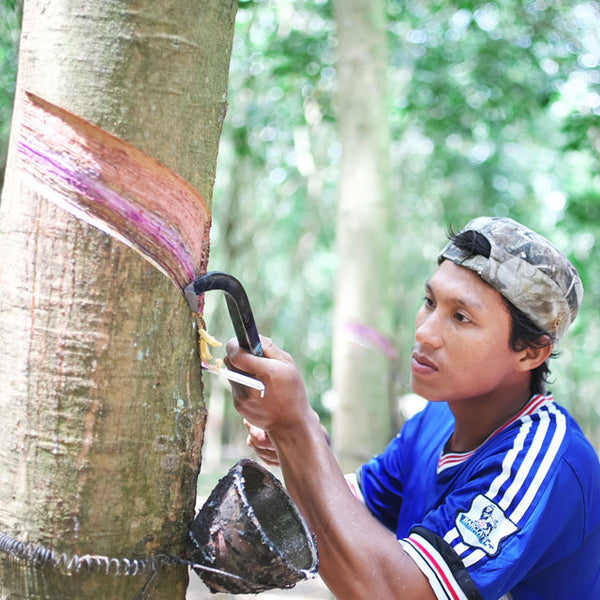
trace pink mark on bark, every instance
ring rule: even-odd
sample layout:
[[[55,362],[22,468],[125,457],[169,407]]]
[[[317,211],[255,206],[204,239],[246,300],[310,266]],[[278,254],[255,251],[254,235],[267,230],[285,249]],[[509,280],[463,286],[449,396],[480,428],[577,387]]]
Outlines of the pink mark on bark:
[[[24,99],[17,134],[17,148],[18,168],[32,186],[44,197],[95,227],[122,241],[137,251],[182,288],[206,271],[211,213],[202,196],[188,183],[161,163],[128,143],[79,117],[28,92]]]
[[[345,323],[346,331],[353,337],[356,342],[363,346],[382,353],[390,360],[397,358],[398,352],[391,340],[379,331],[374,328],[364,324],[349,321]]]

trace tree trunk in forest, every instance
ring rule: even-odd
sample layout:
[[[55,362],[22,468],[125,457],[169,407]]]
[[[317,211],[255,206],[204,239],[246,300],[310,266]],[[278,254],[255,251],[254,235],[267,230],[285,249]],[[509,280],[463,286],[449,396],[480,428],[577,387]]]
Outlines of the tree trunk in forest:
[[[132,143],[191,183],[207,201],[211,199],[218,145],[224,113],[236,1],[164,0],[160,2],[27,0],[24,10],[15,111],[0,216],[0,346],[0,409],[4,423],[0,433],[0,532],[71,556],[89,554],[139,560],[158,553],[181,556],[193,516],[205,416],[194,321],[180,289],[128,246],[71,215],[31,189],[16,167],[15,138],[25,91],[31,92]],[[36,566],[0,551],[0,598],[123,599],[130,598],[183,599],[187,586],[187,569],[171,567],[126,578],[83,568],[79,574],[66,575],[63,569]]]
[[[339,137],[343,149],[336,233],[337,239],[338,274],[336,284],[333,359],[333,384],[337,407],[333,417],[333,438],[336,452],[344,469],[350,470],[383,448],[390,435],[389,384],[390,361],[394,356],[394,347],[384,335],[389,331],[390,231],[390,137],[388,121],[387,70],[387,51],[384,2],[370,0],[336,1],[334,5],[338,42],[338,119]]]

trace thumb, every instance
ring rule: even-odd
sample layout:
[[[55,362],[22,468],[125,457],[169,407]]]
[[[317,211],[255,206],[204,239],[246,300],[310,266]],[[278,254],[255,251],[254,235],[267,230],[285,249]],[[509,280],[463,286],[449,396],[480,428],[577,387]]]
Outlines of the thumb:
[[[224,358],[225,365],[229,368],[233,368],[251,374],[255,374],[262,370],[265,359],[283,360],[286,354],[275,345],[269,337],[261,336],[261,342],[264,358],[250,353],[241,347],[237,338],[233,338],[228,341],[226,345],[226,355]]]
[[[296,367],[294,360],[291,355],[284,351],[274,344],[270,338],[261,336],[261,343],[263,350],[263,357],[256,356],[242,349],[239,345],[237,339],[233,338],[227,344],[227,353],[224,358],[224,362],[226,366],[250,375],[262,381],[266,384],[269,379],[282,368]]]

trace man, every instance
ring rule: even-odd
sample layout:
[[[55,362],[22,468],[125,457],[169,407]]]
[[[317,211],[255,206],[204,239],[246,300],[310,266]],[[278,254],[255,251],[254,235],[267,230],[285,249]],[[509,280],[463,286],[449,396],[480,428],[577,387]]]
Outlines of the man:
[[[413,391],[430,401],[424,411],[408,421],[386,450],[345,480],[314,412],[309,405],[302,380],[290,356],[265,339],[265,359],[241,351],[235,340],[228,343],[227,365],[252,374],[266,384],[265,398],[234,390],[235,406],[248,422],[251,444],[269,463],[280,464],[288,488],[315,533],[319,549],[323,579],[338,599],[552,599],[600,599],[600,460],[570,415],[545,391],[549,360],[555,345],[576,316],[584,292],[578,274],[566,257],[545,239],[511,219],[479,217],[467,225],[440,253],[438,269],[426,284],[424,302],[417,315],[411,367]]]

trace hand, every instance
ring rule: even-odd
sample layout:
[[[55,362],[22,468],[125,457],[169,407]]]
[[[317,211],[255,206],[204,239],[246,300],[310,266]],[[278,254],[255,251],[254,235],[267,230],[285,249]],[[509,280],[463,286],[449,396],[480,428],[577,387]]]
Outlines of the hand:
[[[266,431],[249,423],[245,418],[243,421],[249,433],[247,437],[247,445],[255,451],[261,460],[272,466],[279,467],[280,463],[275,447],[268,435]]]
[[[260,428],[253,425],[244,418],[243,422],[249,433],[246,441],[248,446],[254,450],[261,460],[271,466],[280,467],[280,462],[276,449],[267,432]],[[330,443],[330,437],[325,427],[321,425],[324,437],[329,445]]]
[[[291,355],[278,348],[270,339],[260,336],[265,357],[257,357],[242,349],[235,338],[227,343],[227,353],[224,359],[225,365],[229,368],[243,372],[265,383],[265,392],[262,398],[257,391],[234,384],[232,385],[235,407],[249,422],[269,433],[277,431],[288,431],[299,427],[313,416],[313,412],[308,402],[303,381]]]

